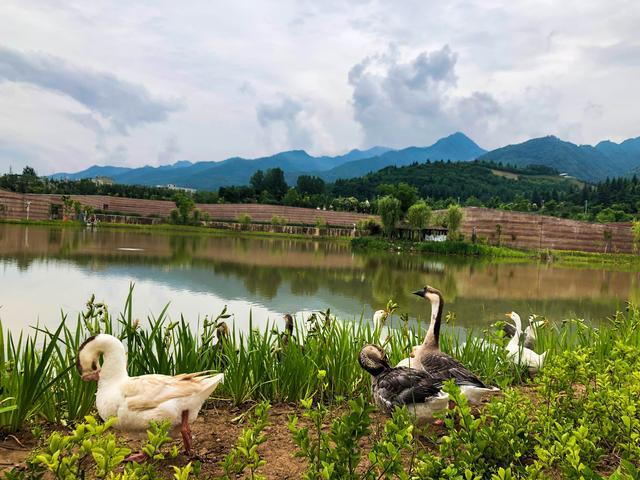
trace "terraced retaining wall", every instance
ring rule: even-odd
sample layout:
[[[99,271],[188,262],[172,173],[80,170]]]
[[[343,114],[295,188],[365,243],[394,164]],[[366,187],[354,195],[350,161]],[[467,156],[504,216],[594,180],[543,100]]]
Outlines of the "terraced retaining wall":
[[[474,229],[478,238],[486,238],[490,244],[499,244],[510,247],[540,250],[548,249],[571,250],[594,252],[616,252],[631,253],[633,249],[633,239],[630,223],[626,222],[607,224],[590,223],[520,212],[515,212],[473,207],[464,208],[464,218],[460,229],[467,239],[471,239]]]
[[[471,207],[466,207],[461,230],[467,240],[471,239],[474,229],[477,237],[487,239],[490,244],[499,244],[516,248],[573,250],[593,252],[619,252],[630,253],[634,250],[630,223],[597,224],[526,213]],[[225,228],[239,229],[236,220],[240,214],[248,214],[254,222],[268,224],[274,215],[285,218],[289,229],[301,226],[295,233],[314,234],[316,221],[321,219],[334,228],[329,235],[352,235],[353,227],[358,221],[378,216],[346,212],[325,211],[295,207],[253,204],[197,204],[198,209],[208,213],[215,222],[224,222]],[[49,220],[52,204],[62,205],[61,195],[18,194],[0,190],[0,218],[27,219],[27,205],[31,220]],[[146,217],[167,217],[175,205],[169,201],[147,200],[117,197],[73,195],[73,199],[97,209]],[[271,229],[271,225],[263,225],[254,229]]]
[[[319,220],[331,226],[351,229],[361,220],[377,216],[358,213],[327,211],[306,208],[272,205],[250,204],[196,204],[197,208],[209,214],[212,220],[235,222],[240,214],[249,214],[253,222],[269,223],[274,215],[285,218],[288,223],[293,225],[312,226]],[[175,204],[170,201],[137,199],[97,195],[93,196],[85,195],[72,195],[71,198],[106,214],[110,212],[121,214],[132,214],[142,217],[168,217]],[[16,219],[27,219],[27,202],[31,202],[29,216],[30,220],[45,220],[50,219],[51,204],[62,206],[62,199],[60,195],[39,194],[21,194],[0,190],[0,205],[6,205],[6,211],[4,215],[0,211],[0,216]]]

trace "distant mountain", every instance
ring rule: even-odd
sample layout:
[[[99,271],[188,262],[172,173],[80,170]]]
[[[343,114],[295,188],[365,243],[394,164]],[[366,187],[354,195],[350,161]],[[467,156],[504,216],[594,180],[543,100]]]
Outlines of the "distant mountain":
[[[603,180],[608,177],[618,177],[628,174],[630,170],[640,165],[640,139],[631,139],[619,144],[608,141],[601,142],[595,147],[587,145],[578,145],[561,140],[553,136],[549,136],[529,140],[519,144],[505,146],[489,152],[479,158],[479,160],[503,163],[521,167],[534,164],[550,166],[561,172],[566,173],[580,179],[592,182]]]
[[[310,172],[314,174],[331,169],[346,162],[357,161],[376,156],[392,151],[389,147],[378,146],[365,150],[354,149],[344,155],[315,157],[302,150],[281,152],[271,156],[254,159],[235,157],[218,162],[210,161],[192,163],[186,160],[179,161],[173,164],[156,167],[147,166],[136,168],[101,166],[94,166],[76,173],[55,173],[49,178],[60,179],[66,178],[74,180],[99,176],[110,176],[115,182],[125,184],[158,185],[174,184],[180,186],[202,189],[216,189],[221,186],[247,184],[255,171],[278,167],[284,170],[288,181],[294,182],[301,172]]]
[[[93,165],[93,166],[79,172],[73,173],[67,173],[63,172],[50,175],[50,178],[55,179],[62,179],[77,180],[85,178],[93,178],[100,176],[115,177],[134,169],[126,167],[104,166]]]
[[[412,146],[399,150],[378,146],[365,150],[354,149],[344,155],[332,156],[313,156],[302,150],[292,150],[254,159],[235,157],[218,162],[212,161],[192,162],[183,160],[165,166],[133,168],[108,166],[94,166],[77,173],[56,173],[50,177],[76,179],[106,176],[121,184],[160,185],[172,184],[205,190],[214,190],[221,186],[247,184],[255,171],[278,167],[283,169],[288,183],[293,185],[300,174],[307,174],[320,176],[329,182],[362,176],[389,166],[399,167],[428,161],[445,160],[456,162],[478,159],[522,167],[533,164],[548,166],[582,180],[594,182],[610,177],[617,177],[640,172],[640,137],[629,139],[619,143],[606,140],[594,146],[573,144],[551,136],[532,139],[519,144],[510,145],[488,152],[480,147],[463,133],[457,132],[425,147]]]
[[[619,144],[608,140],[598,143],[595,148],[607,156],[614,164],[618,166],[618,170],[623,172],[618,175],[623,175],[632,171],[637,174],[640,164],[640,137],[625,140]]]
[[[341,178],[351,178],[361,176],[381,169],[388,166],[405,166],[416,162],[423,163],[428,160],[470,161],[482,155],[487,152],[460,131],[442,139],[427,147],[410,147],[400,150],[390,151],[376,157],[357,160],[345,163],[319,175],[328,181],[334,181]]]

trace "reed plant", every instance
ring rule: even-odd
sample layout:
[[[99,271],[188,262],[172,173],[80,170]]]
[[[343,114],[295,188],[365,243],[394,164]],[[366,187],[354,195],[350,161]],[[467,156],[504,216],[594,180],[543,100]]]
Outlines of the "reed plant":
[[[326,403],[339,403],[362,394],[368,396],[370,377],[358,366],[357,359],[361,347],[369,343],[379,344],[387,351],[393,364],[408,356],[412,346],[421,343],[426,332],[424,324],[411,325],[406,315],[400,315],[400,324],[395,328],[374,325],[363,317],[350,321],[339,320],[329,311],[315,313],[305,320],[297,319],[292,334],[285,333],[283,321],[277,319],[260,329],[255,328],[251,315],[244,329],[232,324],[228,335],[217,339],[216,328],[231,316],[225,307],[217,316],[196,321],[195,326],[182,317],[175,321],[168,317],[166,307],[142,323],[134,317],[132,286],[121,314],[112,317],[107,307],[91,298],[74,323],[63,314],[59,326],[52,330],[36,327],[32,335],[12,335],[0,325],[0,429],[14,432],[31,419],[40,417],[52,422],[77,421],[93,411],[95,398],[95,384],[82,382],[75,370],[75,355],[80,345],[88,336],[103,332],[115,335],[123,341],[128,355],[128,368],[131,375],[154,373],[173,375],[178,373],[202,371],[225,371],[225,382],[215,393],[238,404],[248,401],[293,402],[310,397]],[[620,314],[595,329],[576,319],[547,325],[538,329],[538,351],[549,351],[547,358],[588,347],[594,360],[604,362],[619,342],[640,348],[640,312],[630,305],[628,311]],[[526,369],[512,364],[505,351],[506,340],[500,328],[464,332],[451,323],[444,326],[441,337],[441,348],[461,361],[488,383],[504,387],[530,381]],[[317,371],[327,372],[321,382],[318,378]]]

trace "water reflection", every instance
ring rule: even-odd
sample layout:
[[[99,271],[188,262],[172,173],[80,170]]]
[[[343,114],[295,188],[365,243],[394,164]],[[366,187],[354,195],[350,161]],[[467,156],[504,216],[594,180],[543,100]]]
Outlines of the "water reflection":
[[[172,301],[170,312],[174,317],[182,313],[189,318],[215,313],[227,303],[236,314],[238,322],[247,322],[250,309],[258,323],[285,313],[329,308],[347,318],[369,317],[372,311],[383,306],[389,298],[394,298],[413,320],[427,315],[427,305],[408,293],[428,282],[442,289],[459,325],[484,325],[502,317],[503,312],[514,309],[525,315],[533,312],[559,318],[575,315],[590,320],[609,316],[627,300],[639,298],[638,273],[605,270],[560,268],[545,264],[495,263],[487,260],[390,254],[354,254],[347,244],[312,240],[156,233],[152,234],[127,230],[95,230],[0,225],[0,316],[5,324],[15,328],[40,320],[49,323],[57,321],[60,307],[77,313],[91,293],[118,309],[122,304],[129,282],[136,282],[136,314],[143,316]]]

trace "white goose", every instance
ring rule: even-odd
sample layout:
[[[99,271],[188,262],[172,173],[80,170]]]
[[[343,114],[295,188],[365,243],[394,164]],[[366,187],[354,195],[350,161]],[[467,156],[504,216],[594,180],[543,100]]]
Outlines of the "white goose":
[[[440,291],[430,286],[425,286],[424,288],[413,293],[431,302],[431,318],[428,330],[423,343],[413,347],[410,358],[402,360],[398,365],[425,371],[433,378],[443,382],[449,379],[453,379],[459,384],[461,392],[471,404],[479,404],[489,396],[500,392],[500,388],[487,386],[484,382],[460,362],[440,350],[439,345],[439,339],[444,300]]]
[[[520,316],[515,312],[504,314],[514,322],[515,326],[515,333],[507,345],[506,348],[512,361],[517,364],[526,365],[531,373],[536,373],[542,367],[547,351],[539,355],[531,349],[524,346],[520,346],[520,338],[522,334],[522,324]],[[530,325],[524,333],[535,338],[535,329]]]
[[[114,416],[118,420],[116,428],[129,431],[147,430],[150,421],[170,421],[173,428],[180,426],[186,453],[190,453],[192,441],[189,423],[195,421],[204,402],[224,379],[224,374],[209,375],[205,373],[194,373],[172,376],[151,374],[135,377],[128,377],[126,354],[123,343],[113,336],[106,334],[99,334],[86,340],[79,349],[77,359],[77,369],[84,381],[97,381],[96,406],[100,417],[105,420]],[[143,460],[146,456],[139,453],[139,458],[134,455],[130,460]],[[102,366],[98,363],[101,354],[103,358]]]

